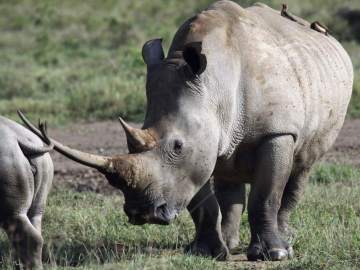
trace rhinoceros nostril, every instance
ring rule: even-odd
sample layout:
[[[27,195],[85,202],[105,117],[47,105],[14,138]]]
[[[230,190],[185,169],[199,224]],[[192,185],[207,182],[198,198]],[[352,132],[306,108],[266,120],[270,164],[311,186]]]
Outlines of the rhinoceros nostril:
[[[160,220],[160,224],[169,224],[171,220],[175,218],[175,212],[171,210],[167,204],[165,203],[162,204],[156,207],[156,209],[154,215],[159,222]]]
[[[162,202],[155,206],[154,211],[155,211],[155,215],[159,215],[160,213],[160,215],[164,214],[167,208],[167,204],[164,202]]]

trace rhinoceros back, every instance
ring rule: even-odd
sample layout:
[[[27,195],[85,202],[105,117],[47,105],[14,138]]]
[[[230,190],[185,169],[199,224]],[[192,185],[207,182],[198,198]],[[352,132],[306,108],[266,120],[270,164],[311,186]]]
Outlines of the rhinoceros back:
[[[256,23],[252,28],[248,26],[247,31],[257,45],[253,48],[263,52],[252,55],[256,58],[248,58],[248,61],[257,62],[254,69],[260,78],[253,86],[261,88],[261,103],[264,109],[260,112],[264,120],[259,126],[262,131],[275,132],[293,132],[298,138],[297,147],[313,145],[314,141],[319,141],[318,145],[320,154],[326,151],[333,143],[344,121],[352,90],[353,78],[353,68],[350,58],[338,41],[331,36],[312,30],[309,23],[297,17],[298,22],[294,22],[280,16],[279,12],[264,5],[258,5],[246,9]],[[259,104],[251,104],[251,106],[259,106]]]

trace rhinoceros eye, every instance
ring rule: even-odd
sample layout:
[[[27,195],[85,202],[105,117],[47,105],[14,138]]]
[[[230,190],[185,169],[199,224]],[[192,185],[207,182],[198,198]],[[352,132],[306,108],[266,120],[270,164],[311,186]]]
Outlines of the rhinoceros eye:
[[[180,154],[182,150],[183,146],[183,142],[180,140],[176,139],[175,141],[174,139],[173,149],[175,153]]]
[[[177,162],[184,158],[183,153],[184,144],[182,140],[178,139],[174,139],[170,141],[169,142],[169,143],[165,145],[162,149],[162,155],[165,160],[166,163],[173,165]]]

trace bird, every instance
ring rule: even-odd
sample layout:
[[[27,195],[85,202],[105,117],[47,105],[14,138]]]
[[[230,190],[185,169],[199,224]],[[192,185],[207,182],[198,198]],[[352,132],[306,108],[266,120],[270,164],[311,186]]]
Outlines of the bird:
[[[288,13],[288,5],[286,4],[282,4],[281,16],[282,16],[295,22],[298,22],[295,18]]]
[[[310,25],[311,29],[312,29],[321,33],[325,34],[327,37],[329,33],[329,29],[326,26],[322,24],[318,21],[315,21]]]

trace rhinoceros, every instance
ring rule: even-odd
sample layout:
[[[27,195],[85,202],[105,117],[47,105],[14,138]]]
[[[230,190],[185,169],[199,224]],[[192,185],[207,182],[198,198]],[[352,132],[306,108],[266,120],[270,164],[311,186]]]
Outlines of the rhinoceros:
[[[129,154],[109,157],[85,153],[66,146],[54,140],[55,149],[77,162],[97,169],[106,176],[110,184],[121,189],[125,197],[124,209],[132,224],[154,223],[167,224],[177,216],[180,211],[187,207],[195,223],[196,237],[187,249],[194,253],[226,259],[230,249],[238,245],[240,216],[245,206],[245,183],[251,186],[247,205],[251,234],[251,239],[247,253],[248,260],[266,259],[282,260],[291,256],[293,251],[287,240],[289,214],[296,204],[313,165],[333,144],[342,126],[352,90],[353,76],[352,63],[344,49],[334,38],[312,30],[308,22],[298,17],[293,21],[281,16],[279,12],[263,4],[257,4],[245,9],[230,1],[218,1],[204,11],[189,19],[181,26],[175,35],[166,58],[159,38],[144,43],[142,52],[147,68],[146,92],[147,106],[143,129],[133,128],[122,119],[121,123],[126,131]],[[43,139],[47,139],[47,134],[38,130],[23,118],[30,128]],[[213,187],[208,183],[211,177],[215,178]]]
[[[48,152],[54,147],[50,144],[45,146],[39,138],[27,129],[11,120],[0,116],[0,221],[0,225],[6,232],[15,250],[15,254],[26,269],[38,269],[42,268],[42,253],[43,239],[41,233],[42,216],[44,212],[48,193],[51,187],[53,178],[53,165],[52,160]]]

